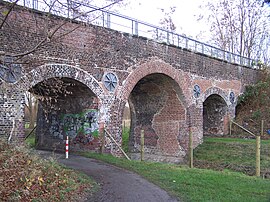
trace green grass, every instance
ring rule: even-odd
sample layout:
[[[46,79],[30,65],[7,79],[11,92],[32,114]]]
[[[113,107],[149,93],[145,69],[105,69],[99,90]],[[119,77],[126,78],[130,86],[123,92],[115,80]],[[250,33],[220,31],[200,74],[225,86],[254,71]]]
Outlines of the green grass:
[[[27,138],[25,140],[26,144],[30,146],[32,148],[36,147],[35,146],[35,127],[33,131],[33,128],[29,128],[29,123],[26,123],[25,126],[25,130],[26,136]],[[30,135],[30,136],[27,135],[31,134]]]
[[[210,168],[218,170],[229,169],[242,172],[250,175],[254,175],[255,171],[256,155],[256,139],[247,139],[225,138],[205,138],[203,144],[202,144],[194,150],[194,157],[195,165],[199,167],[204,168],[210,167]],[[261,140],[261,172],[263,176],[265,172],[270,172],[270,140]]]
[[[30,135],[27,139],[25,139],[26,144],[31,148],[34,148],[35,146],[35,134]]]
[[[128,148],[129,138],[130,128],[126,127],[124,129],[123,127],[122,142],[122,147],[125,152],[128,153],[129,149]]]
[[[35,146],[35,136],[32,136],[32,135],[25,140],[25,142],[30,146],[28,147],[34,148]]]
[[[264,179],[249,176],[239,173],[233,172],[226,170],[221,172],[203,169],[190,169],[185,166],[181,167],[177,165],[157,163],[133,161],[129,161],[125,159],[117,158],[110,155],[104,155],[88,152],[80,153],[87,157],[95,158],[126,169],[136,172],[150,181],[156,184],[178,198],[183,201],[231,201],[229,202],[238,201],[246,201],[253,202],[258,201],[265,202],[270,200],[270,180],[262,180]]]

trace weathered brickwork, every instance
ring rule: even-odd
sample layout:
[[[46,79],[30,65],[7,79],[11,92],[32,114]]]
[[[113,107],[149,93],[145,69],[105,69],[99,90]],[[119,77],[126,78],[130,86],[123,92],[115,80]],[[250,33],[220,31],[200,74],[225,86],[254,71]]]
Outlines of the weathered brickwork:
[[[74,29],[72,32],[57,39],[48,40],[39,48],[17,61],[22,64],[23,74],[22,78],[12,85],[0,80],[0,135],[7,136],[12,132],[13,137],[23,137],[24,113],[24,98],[23,93],[30,90],[35,92],[35,88],[51,79],[58,79],[75,86],[72,90],[73,94],[67,97],[59,96],[56,105],[58,110],[48,109],[50,105],[42,102],[39,108],[37,124],[38,128],[37,142],[39,147],[50,149],[64,149],[64,140],[67,135],[71,136],[71,150],[91,150],[98,151],[101,146],[101,135],[103,124],[121,146],[122,139],[122,121],[125,104],[129,102],[131,110],[131,132],[129,146],[133,158],[138,158],[140,147],[140,133],[143,128],[145,132],[146,159],[170,162],[182,162],[188,148],[188,136],[190,131],[194,136],[194,148],[203,141],[203,134],[219,133],[221,135],[226,133],[229,119],[234,117],[237,98],[243,91],[245,85],[256,82],[260,77],[260,71],[229,63],[179,48],[108,29],[91,25],[80,24],[79,22],[66,22],[61,28],[61,32],[57,34]],[[35,46],[39,41],[44,40],[44,30],[36,25],[46,22],[50,28],[63,23],[65,19],[52,16],[47,22],[47,17],[43,13],[31,12],[18,7],[8,19],[9,26],[5,25],[0,32],[0,52],[16,54]],[[120,156],[120,151],[107,135],[105,141],[105,151]],[[110,73],[114,76],[116,84],[115,89],[108,89],[104,83]],[[199,86],[199,94],[194,94],[194,86]],[[5,5],[0,3],[1,8]]]

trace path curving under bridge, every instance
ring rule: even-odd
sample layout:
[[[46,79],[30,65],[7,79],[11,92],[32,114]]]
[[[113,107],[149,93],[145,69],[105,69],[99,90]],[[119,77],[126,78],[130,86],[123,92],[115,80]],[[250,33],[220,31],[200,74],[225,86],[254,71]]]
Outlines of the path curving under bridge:
[[[175,202],[179,201],[176,198],[171,196],[165,191],[152,183],[149,182],[140,176],[136,174],[118,167],[102,162],[97,160],[76,155],[70,155],[69,159],[65,159],[63,154],[56,154],[57,160],[59,163],[63,164],[68,167],[82,172],[93,178],[101,187],[99,191],[93,196],[88,197],[87,201],[96,202],[141,202],[145,201],[150,202]],[[53,154],[51,152],[43,151],[37,151],[42,157]]]

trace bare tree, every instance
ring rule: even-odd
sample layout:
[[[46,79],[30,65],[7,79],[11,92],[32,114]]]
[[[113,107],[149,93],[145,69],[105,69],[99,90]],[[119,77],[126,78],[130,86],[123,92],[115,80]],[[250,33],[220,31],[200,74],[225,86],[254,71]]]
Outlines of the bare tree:
[[[258,0],[220,0],[217,2],[209,1],[207,4],[202,6],[204,13],[208,13],[210,14],[200,16],[200,20],[207,20],[211,27],[210,31],[211,33],[211,42],[222,49],[238,54],[241,56],[258,59],[266,59],[269,53],[268,52],[267,47],[269,43],[269,29],[267,16],[269,15],[269,11],[264,7],[262,7],[262,1]]]
[[[30,62],[27,60],[23,60],[23,58],[28,56],[33,53],[36,52],[49,45],[60,40],[67,35],[73,32],[81,26],[81,23],[90,23],[98,18],[102,9],[111,9],[115,4],[120,4],[123,0],[104,0],[101,8],[98,8],[91,5],[95,0],[78,0],[74,1],[70,0],[45,0],[37,1],[33,0],[34,3],[39,2],[38,9],[44,11],[42,19],[31,19],[34,21],[36,20],[36,27],[32,28],[39,34],[39,37],[35,37],[36,41],[33,41],[32,46],[28,46],[22,43],[22,49],[12,49],[12,47],[4,48],[0,48],[0,65],[1,69],[0,74],[0,84],[4,90],[3,84],[6,80],[7,83],[14,83],[20,76],[22,70],[20,64]],[[30,17],[23,14],[20,17],[20,11],[13,15],[13,10],[22,2],[26,2],[28,1],[12,0],[6,2],[2,2],[0,8],[0,32],[6,30],[13,32],[12,34],[19,37],[19,33],[16,33],[17,29],[13,29],[13,24],[8,20],[15,16],[21,18],[26,25]],[[46,101],[46,105],[53,107],[54,100],[58,99],[49,95],[58,95],[69,94],[66,87],[64,86],[62,81],[56,78],[52,81],[42,83],[45,85],[44,89],[50,89],[48,93],[42,89],[38,90],[43,92],[37,98],[43,102]],[[31,115],[30,117],[33,118],[37,106],[30,93],[26,94],[27,103],[26,107],[27,107]],[[11,141],[15,128],[15,121],[18,117],[14,116],[13,119],[13,127],[9,136],[8,141]],[[66,19],[60,18],[56,21],[58,22],[52,20],[51,16],[60,16]],[[78,21],[72,26],[67,26],[70,21]],[[33,9],[37,9],[36,4]],[[28,26],[33,26],[30,22]],[[33,119],[29,122],[33,124]],[[50,85],[53,81],[54,85]]]
[[[153,36],[151,36],[159,41],[163,42],[164,41],[168,41],[169,39],[170,34],[168,33],[174,33],[176,30],[176,26],[174,22],[173,21],[172,17],[176,10],[176,7],[174,6],[172,6],[168,8],[170,9],[159,8],[159,9],[161,12],[161,16],[162,16],[159,20],[159,24],[161,29],[167,30],[165,31],[159,30],[153,29],[155,30],[149,30],[150,34],[151,32]],[[174,40],[173,38],[169,40]]]
[[[38,101],[36,97],[31,93],[30,92],[26,92],[25,95],[25,104],[26,110],[29,112],[27,113],[29,117],[29,128],[33,129],[34,127],[37,113]]]
[[[40,10],[45,11],[46,16],[47,20],[43,22],[43,26],[38,26],[39,28],[43,27],[43,30],[39,30],[40,32],[45,33],[43,38],[39,41],[32,47],[25,51],[17,53],[12,53],[0,51],[0,56],[2,55],[10,57],[20,58],[24,56],[34,52],[39,48],[53,42],[53,41],[58,39],[64,36],[69,34],[81,26],[79,25],[74,28],[63,30],[63,27],[70,21],[66,20],[56,26],[50,26],[49,19],[52,15],[56,15],[65,17],[71,21],[74,20],[89,23],[99,17],[97,12],[103,9],[108,9],[117,4],[121,3],[123,0],[106,0],[103,2],[108,2],[101,8],[96,8],[89,5],[94,1],[82,0],[78,0],[74,1],[70,0],[43,0],[40,4]],[[11,1],[11,3],[6,5],[5,7],[1,8],[0,17],[0,31],[6,23],[8,25],[8,19],[11,14],[14,7],[18,4],[20,0]]]
[[[175,32],[176,30],[176,26],[172,19],[172,15],[175,13],[176,9],[176,8],[177,7],[173,6],[169,8],[169,11],[168,11],[164,9],[160,9],[163,15],[163,16],[160,20],[159,25],[160,23],[161,27],[172,32]]]

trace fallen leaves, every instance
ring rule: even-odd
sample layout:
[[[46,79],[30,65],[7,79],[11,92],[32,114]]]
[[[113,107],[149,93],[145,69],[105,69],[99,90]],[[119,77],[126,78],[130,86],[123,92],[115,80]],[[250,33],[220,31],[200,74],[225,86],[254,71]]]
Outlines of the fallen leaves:
[[[91,187],[88,181],[78,180],[78,174],[71,170],[64,168],[56,163],[54,159],[46,160],[40,159],[38,156],[31,154],[28,148],[20,145],[9,145],[0,139],[0,201],[31,201],[34,199],[38,199],[38,201],[63,201],[66,196],[70,199],[72,197]]]

